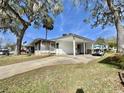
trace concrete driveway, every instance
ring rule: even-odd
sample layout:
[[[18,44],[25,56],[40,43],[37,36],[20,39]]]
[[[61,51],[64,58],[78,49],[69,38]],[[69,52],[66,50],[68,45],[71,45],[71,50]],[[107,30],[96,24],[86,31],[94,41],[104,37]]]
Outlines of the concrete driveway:
[[[32,70],[47,66],[57,65],[62,64],[74,64],[83,63],[87,63],[95,59],[100,58],[98,57],[97,57],[89,55],[79,55],[75,57],[74,57],[70,55],[66,56],[54,56],[41,59],[30,61],[28,61],[20,63],[13,64],[5,66],[0,66],[0,79],[4,79],[15,75],[18,74],[26,72]]]

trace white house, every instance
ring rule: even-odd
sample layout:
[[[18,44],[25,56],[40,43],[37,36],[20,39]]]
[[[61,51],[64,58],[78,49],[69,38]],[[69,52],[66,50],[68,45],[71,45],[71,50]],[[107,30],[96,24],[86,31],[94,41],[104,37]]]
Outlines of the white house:
[[[43,38],[38,38],[34,40],[30,43],[31,44],[27,46],[27,50],[28,48],[32,54],[33,53],[36,55],[40,55],[48,53],[55,53],[55,41],[42,39]]]
[[[70,33],[68,34],[64,34],[60,37],[50,40],[45,41],[44,39],[34,40],[33,42],[33,46],[35,50],[35,54],[40,53],[38,54],[42,54],[44,52],[51,52],[56,54],[57,55],[72,55],[76,56],[74,55],[85,54],[91,54],[92,50],[92,46],[94,42],[94,41],[89,39],[85,37],[80,36],[75,34]],[[45,46],[47,47],[45,50]],[[44,43],[47,42],[47,44]]]
[[[80,36],[75,34],[70,33],[68,34],[62,34],[64,35],[58,38],[54,39],[53,39],[56,43],[56,54],[58,55],[73,54],[75,56],[77,54],[90,54],[92,49],[92,44],[95,42],[85,37]]]

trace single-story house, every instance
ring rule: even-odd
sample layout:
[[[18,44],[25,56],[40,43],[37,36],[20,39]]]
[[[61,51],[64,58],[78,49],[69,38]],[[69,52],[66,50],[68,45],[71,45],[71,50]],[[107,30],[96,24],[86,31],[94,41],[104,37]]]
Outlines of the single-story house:
[[[41,38],[39,38],[34,40],[30,43],[31,44],[27,46],[27,50],[28,48],[32,54],[33,53],[36,55],[40,55],[46,53],[55,53],[55,41],[43,39]]]
[[[33,48],[33,50],[35,54],[50,53],[55,53],[57,55],[75,55],[73,56],[80,54],[91,54],[92,52],[92,47],[94,43],[94,41],[89,39],[85,37],[80,36],[75,34],[70,33],[68,34],[64,34],[60,37],[53,39],[49,40],[41,39],[42,38],[38,39],[35,39],[30,45],[31,51]]]

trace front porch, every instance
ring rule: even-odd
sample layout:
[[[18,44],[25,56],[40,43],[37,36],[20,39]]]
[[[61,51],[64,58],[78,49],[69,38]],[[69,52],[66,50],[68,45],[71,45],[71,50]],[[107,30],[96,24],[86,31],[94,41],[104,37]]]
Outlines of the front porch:
[[[36,39],[30,44],[32,45],[28,47],[30,48],[28,48],[32,54],[39,55],[47,55],[55,53],[55,42],[50,40],[40,39]]]
[[[55,54],[55,42],[51,41],[46,40],[48,41],[43,41],[37,42],[37,44],[35,46],[35,55],[44,55]]]

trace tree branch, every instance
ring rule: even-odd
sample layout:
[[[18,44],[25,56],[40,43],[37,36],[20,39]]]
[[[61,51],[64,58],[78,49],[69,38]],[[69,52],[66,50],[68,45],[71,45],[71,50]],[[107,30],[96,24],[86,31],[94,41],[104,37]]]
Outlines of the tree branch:
[[[112,3],[112,0],[107,0],[107,3],[110,10],[114,16],[114,20],[116,25],[119,21],[120,23],[121,17],[120,19],[119,11],[116,6],[115,7]]]
[[[112,13],[113,12],[114,14],[115,10],[114,7],[112,3],[112,0],[107,0],[107,2],[108,6]]]
[[[20,16],[8,3],[7,5],[8,9],[17,17],[24,26],[29,25],[30,25],[30,24],[20,17]]]

